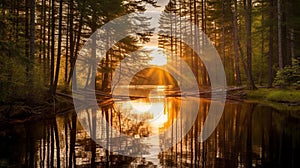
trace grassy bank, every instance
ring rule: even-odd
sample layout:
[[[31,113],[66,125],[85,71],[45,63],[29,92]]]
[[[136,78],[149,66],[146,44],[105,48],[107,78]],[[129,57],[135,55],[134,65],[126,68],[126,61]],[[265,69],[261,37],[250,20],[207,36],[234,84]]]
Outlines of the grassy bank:
[[[284,103],[300,105],[300,92],[299,90],[287,89],[273,89],[260,88],[260,89],[252,91],[248,90],[246,91],[246,95],[248,99],[264,100],[273,102]]]

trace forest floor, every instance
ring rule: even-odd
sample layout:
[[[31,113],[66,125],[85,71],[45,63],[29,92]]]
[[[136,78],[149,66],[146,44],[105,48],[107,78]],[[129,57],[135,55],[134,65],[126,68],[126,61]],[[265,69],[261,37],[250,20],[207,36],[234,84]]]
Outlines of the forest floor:
[[[30,104],[22,102],[13,102],[5,104],[1,104],[0,107],[0,128],[7,127],[17,124],[21,124],[28,121],[38,120],[43,119],[52,118],[56,116],[57,114],[66,113],[72,111],[74,111],[74,106],[72,100],[73,99],[63,97],[61,96],[57,96],[55,102],[51,100],[52,101],[47,101],[41,102],[38,104]]]

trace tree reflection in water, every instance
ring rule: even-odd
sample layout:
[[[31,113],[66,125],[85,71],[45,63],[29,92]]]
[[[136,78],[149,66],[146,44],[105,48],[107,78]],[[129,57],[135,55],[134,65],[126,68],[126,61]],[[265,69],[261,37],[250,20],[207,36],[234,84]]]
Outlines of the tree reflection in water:
[[[38,121],[31,121],[24,124],[5,129],[1,131],[1,135],[6,134],[1,139],[0,167],[6,167],[10,166],[21,167],[156,167],[154,166],[163,167],[299,167],[299,161],[296,156],[300,156],[300,116],[292,111],[276,111],[269,107],[251,103],[227,101],[225,111],[219,124],[215,131],[207,141],[200,143],[196,141],[199,135],[210,105],[210,100],[201,99],[199,114],[193,127],[189,132],[179,143],[175,144],[177,135],[181,135],[185,123],[181,120],[174,119],[180,107],[180,99],[174,98],[167,98],[162,100],[164,101],[164,114],[167,115],[167,120],[162,120],[160,127],[154,127],[145,121],[153,116],[149,114],[143,113],[140,117],[145,117],[141,123],[134,119],[136,114],[122,112],[116,109],[113,103],[103,107],[99,111],[91,110],[85,113],[85,117],[89,117],[91,131],[96,132],[100,129],[105,129],[105,134],[93,134],[98,137],[108,137],[113,136],[112,131],[107,129],[98,127],[96,117],[100,111],[114,129],[117,129],[127,135],[136,137],[136,142],[121,142],[118,147],[139,155],[144,154],[144,157],[132,157],[122,156],[106,150],[93,141],[83,129],[77,118],[76,114],[72,112],[58,116],[54,119],[46,119]],[[157,156],[149,156],[149,144],[145,144],[139,143],[141,137],[149,136],[156,133],[157,130],[163,133],[165,127],[171,127],[173,122],[172,136],[166,135],[166,136],[175,138],[161,138],[159,144],[164,146],[164,143],[174,143],[173,147],[166,151],[161,151]]]

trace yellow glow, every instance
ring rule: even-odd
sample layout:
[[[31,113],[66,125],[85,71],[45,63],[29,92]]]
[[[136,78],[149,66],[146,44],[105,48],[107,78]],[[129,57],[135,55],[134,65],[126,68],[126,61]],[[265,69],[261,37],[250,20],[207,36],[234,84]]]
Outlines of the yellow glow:
[[[131,100],[130,103],[133,109],[133,111],[132,112],[140,115],[145,114],[149,114],[151,117],[147,119],[147,122],[151,125],[156,128],[162,127],[168,120],[168,116],[166,113],[165,108],[165,104],[164,99],[165,101],[165,96],[163,92],[162,93],[161,88],[157,88],[156,90],[152,90],[149,95],[148,99],[143,99]]]
[[[140,113],[144,113],[150,110],[151,106],[151,102],[147,102],[140,99],[136,99],[138,100],[132,100],[130,101],[131,105],[135,111],[133,112]]]
[[[167,58],[163,50],[158,48],[154,48],[150,54],[150,55],[152,58],[153,59],[149,62],[151,65],[162,66],[167,64]]]

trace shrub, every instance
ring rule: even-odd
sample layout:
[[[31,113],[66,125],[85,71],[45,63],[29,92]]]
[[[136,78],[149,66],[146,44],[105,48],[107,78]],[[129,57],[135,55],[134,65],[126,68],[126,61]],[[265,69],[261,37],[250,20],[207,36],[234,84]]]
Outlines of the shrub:
[[[295,59],[293,59],[293,66],[286,66],[283,70],[279,70],[276,75],[274,82],[275,87],[276,86],[285,87],[289,86],[294,87],[297,89],[300,89],[300,68],[299,61]]]

